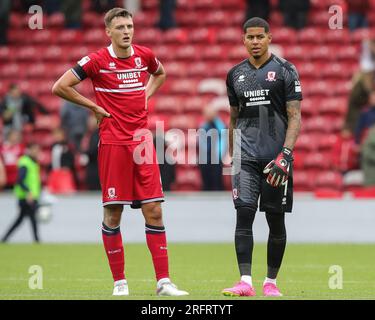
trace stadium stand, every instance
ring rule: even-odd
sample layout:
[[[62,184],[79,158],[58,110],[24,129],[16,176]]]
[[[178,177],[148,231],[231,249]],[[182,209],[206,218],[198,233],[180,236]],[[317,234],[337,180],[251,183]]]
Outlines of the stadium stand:
[[[179,0],[176,12],[177,28],[163,32],[155,27],[158,16],[158,0],[143,0],[141,11],[134,18],[136,29],[134,42],[151,47],[165,66],[168,74],[168,81],[150,103],[150,126],[154,127],[157,120],[166,121],[164,129],[177,128],[184,130],[200,127],[202,109],[216,99],[225,100],[225,77],[228,70],[247,56],[241,41],[241,31],[245,10],[245,1],[239,0],[215,1],[211,0],[199,1]],[[343,190],[342,174],[331,166],[330,160],[334,144],[341,129],[346,109],[351,77],[357,69],[361,42],[375,30],[359,29],[352,33],[347,30],[327,30],[329,15],[327,10],[331,4],[342,5],[345,9],[345,1],[312,0],[307,27],[299,32],[282,26],[282,18],[277,9],[277,0],[273,0],[270,21],[274,44],[280,48],[283,56],[295,64],[300,73],[304,96],[302,104],[303,121],[302,132],[295,151],[295,186],[297,190],[312,191],[319,188]],[[64,17],[60,12],[47,17],[45,30],[35,31],[25,28],[30,15],[17,12],[11,12],[9,32],[9,45],[0,48],[0,98],[6,92],[9,83],[16,81],[27,92],[41,101],[54,115],[51,122],[39,115],[33,135],[42,143],[44,155],[51,147],[50,131],[58,124],[58,115],[63,101],[51,94],[50,89],[57,77],[84,55],[108,44],[103,28],[101,15],[90,11],[89,0],[84,0],[83,30],[64,30]],[[177,177],[173,190],[199,190],[201,183],[197,165],[192,164],[182,169],[177,165]],[[89,84],[83,84],[81,90],[93,100],[93,94]],[[222,117],[228,126],[229,106],[220,109]],[[369,15],[370,25],[375,26],[375,1],[371,1],[373,12]],[[43,182],[47,183],[45,172],[48,162],[48,155],[42,161],[44,173]],[[314,179],[317,170],[324,172]]]

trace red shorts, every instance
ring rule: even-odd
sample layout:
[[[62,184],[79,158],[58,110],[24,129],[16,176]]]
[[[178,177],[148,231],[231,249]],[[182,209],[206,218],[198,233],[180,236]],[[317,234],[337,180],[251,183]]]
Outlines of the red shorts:
[[[138,154],[141,149],[139,144],[125,145],[106,145],[100,144],[98,151],[98,160],[99,176],[102,189],[102,196],[103,206],[114,204],[125,204],[130,205],[134,208],[140,208],[141,204],[156,201],[164,201],[164,197],[162,187],[159,168],[156,157],[156,153],[152,141],[147,142],[150,151],[148,159],[152,160],[145,162],[143,157],[132,156]]]

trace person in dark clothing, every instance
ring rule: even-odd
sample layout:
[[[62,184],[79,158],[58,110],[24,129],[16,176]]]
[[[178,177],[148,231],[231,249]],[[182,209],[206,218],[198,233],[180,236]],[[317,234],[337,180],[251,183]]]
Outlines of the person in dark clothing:
[[[61,9],[65,17],[65,27],[69,29],[79,29],[81,28],[82,8],[82,0],[64,0],[61,5]]]
[[[283,15],[284,19],[284,25],[299,30],[303,29],[306,25],[308,14],[310,7],[310,0],[279,0],[279,7]]]
[[[55,140],[54,144],[52,145],[51,154],[51,170],[57,170],[63,168],[69,169],[72,174],[76,187],[80,186],[79,185],[79,181],[75,167],[75,154],[72,146],[67,142],[65,133],[63,129],[57,127],[53,133]]]
[[[368,26],[367,13],[371,8],[370,9],[370,4],[368,0],[347,0],[348,20],[349,27],[350,31],[354,31],[358,28],[367,28]]]
[[[7,33],[9,25],[9,16],[11,8],[11,1],[9,0],[4,0],[0,1],[0,46],[2,45],[6,45],[7,43]]]
[[[99,134],[99,130],[97,126],[96,118],[92,116],[87,120],[88,126],[88,145],[85,151],[88,161],[86,168],[86,185],[89,190],[100,190],[101,188],[98,172],[98,159],[97,161],[98,154]]]
[[[246,3],[246,10],[245,21],[253,17],[259,17],[268,20],[271,8],[269,0],[247,0]]]
[[[33,124],[35,123],[34,107],[38,108],[38,111],[44,114],[49,114],[48,110],[41,104],[28,95],[24,93],[23,94],[17,84],[11,84],[9,88],[9,92],[5,96],[0,105],[0,114],[3,121],[4,127],[4,135],[5,137],[12,128],[18,131],[22,131],[24,124],[28,123]]]
[[[209,191],[220,190],[224,190],[222,168],[223,170],[222,160],[226,150],[226,140],[223,136],[223,130],[225,129],[225,125],[219,117],[216,110],[209,106],[204,109],[205,122],[201,127],[205,135],[199,134],[199,157],[200,157],[199,163],[203,184],[203,190]],[[200,158],[204,154],[204,159]]]
[[[160,16],[159,21],[157,27],[158,27],[163,30],[167,30],[173,28],[177,26],[175,18],[176,0],[160,0],[159,3],[159,10]]]
[[[3,237],[1,241],[3,242],[7,242],[10,236],[20,225],[25,217],[29,217],[31,221],[33,234],[35,242],[39,242],[38,228],[37,223],[36,214],[41,191],[41,185],[40,170],[38,162],[38,158],[40,151],[40,147],[36,143],[32,143],[27,147],[26,154],[19,159],[18,166],[18,179],[14,190],[17,198],[20,210],[19,215],[12,225]]]

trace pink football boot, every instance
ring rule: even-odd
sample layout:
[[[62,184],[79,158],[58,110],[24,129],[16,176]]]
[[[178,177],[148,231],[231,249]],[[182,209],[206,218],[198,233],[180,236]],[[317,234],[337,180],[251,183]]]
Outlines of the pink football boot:
[[[283,295],[281,293],[275,284],[267,282],[263,286],[263,295],[265,296],[274,297],[278,297]]]
[[[225,296],[239,297],[240,296],[255,296],[256,294],[255,289],[247,283],[243,281],[239,281],[235,286],[231,288],[227,288],[222,291],[222,294]]]

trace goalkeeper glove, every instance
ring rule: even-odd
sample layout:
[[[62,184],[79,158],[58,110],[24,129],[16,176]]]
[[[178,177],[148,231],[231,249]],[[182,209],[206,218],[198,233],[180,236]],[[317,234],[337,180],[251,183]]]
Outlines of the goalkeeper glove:
[[[290,166],[293,160],[292,151],[284,146],[282,150],[277,156],[276,159],[273,160],[264,168],[263,173],[268,174],[267,179],[267,183],[274,187],[278,187],[285,184],[288,180]]]

